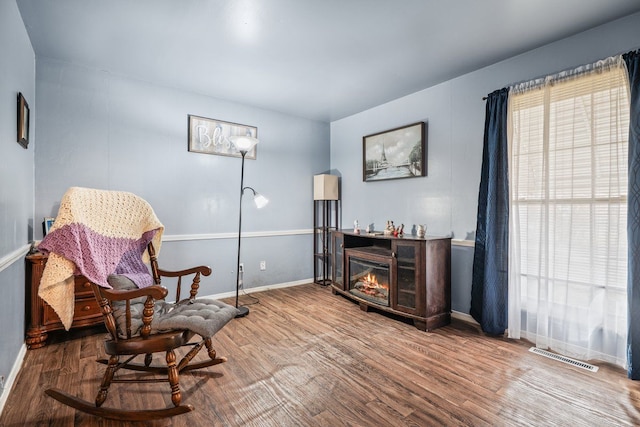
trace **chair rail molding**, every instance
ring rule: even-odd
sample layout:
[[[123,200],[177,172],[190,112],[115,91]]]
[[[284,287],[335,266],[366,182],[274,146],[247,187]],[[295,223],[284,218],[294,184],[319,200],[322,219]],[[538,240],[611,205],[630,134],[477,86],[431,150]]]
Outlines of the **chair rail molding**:
[[[2,271],[12,264],[17,261],[22,261],[24,256],[28,253],[31,247],[31,244],[27,244],[0,258],[0,272]]]
[[[183,234],[163,235],[162,240],[164,242],[182,241],[201,240],[235,239],[237,239],[237,232],[228,232],[224,233],[214,233],[192,234]],[[253,232],[242,232],[242,238],[265,237],[286,236],[299,235],[312,234],[312,229],[296,229],[294,230],[259,231]]]
[[[191,234],[164,234],[161,241],[165,242],[187,241],[200,240],[237,239],[237,232],[226,232],[224,233],[213,233]],[[242,238],[268,237],[287,236],[313,234],[313,229],[293,229],[291,230],[274,230],[266,231],[242,232]],[[458,246],[475,247],[475,242],[471,240],[452,239],[452,245]]]

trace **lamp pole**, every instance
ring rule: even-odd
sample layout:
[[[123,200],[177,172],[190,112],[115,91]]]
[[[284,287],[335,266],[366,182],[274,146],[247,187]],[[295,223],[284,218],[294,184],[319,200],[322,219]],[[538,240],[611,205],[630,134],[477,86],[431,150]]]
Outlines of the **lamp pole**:
[[[244,180],[244,171],[245,157],[248,151],[242,150],[240,151],[242,158],[241,174],[240,189],[240,193],[238,231],[238,243],[236,276],[236,297],[235,306],[238,311],[235,317],[237,318],[246,316],[249,312],[249,308],[244,306],[239,306],[240,273],[241,241],[242,217],[242,202],[244,191],[243,178]]]

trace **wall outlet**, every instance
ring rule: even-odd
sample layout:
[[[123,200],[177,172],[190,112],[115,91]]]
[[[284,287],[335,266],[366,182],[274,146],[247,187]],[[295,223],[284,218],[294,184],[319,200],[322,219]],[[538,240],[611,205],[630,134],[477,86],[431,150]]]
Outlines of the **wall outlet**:
[[[244,272],[244,265],[245,264],[241,263],[239,265],[239,272],[242,273]]]
[[[5,377],[2,375],[0,375],[0,389],[4,389],[5,383]]]
[[[262,271],[266,270],[266,260],[265,262],[264,260],[260,262],[260,270]]]

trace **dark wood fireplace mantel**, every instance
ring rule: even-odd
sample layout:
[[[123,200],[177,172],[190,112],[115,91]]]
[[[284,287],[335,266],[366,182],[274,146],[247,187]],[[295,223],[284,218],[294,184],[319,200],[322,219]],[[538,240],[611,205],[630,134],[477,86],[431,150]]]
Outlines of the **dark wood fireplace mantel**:
[[[332,231],[333,260],[332,281],[332,292],[349,298],[359,303],[361,309],[367,311],[372,308],[411,318],[418,329],[426,331],[449,324],[451,317],[451,237],[394,237],[381,234],[356,234],[349,230]],[[367,262],[371,262],[372,270],[378,265],[389,266],[382,270],[389,272],[384,286],[388,286],[388,302],[379,301],[375,298],[363,297],[361,293],[353,289],[356,285],[357,277],[366,271]]]

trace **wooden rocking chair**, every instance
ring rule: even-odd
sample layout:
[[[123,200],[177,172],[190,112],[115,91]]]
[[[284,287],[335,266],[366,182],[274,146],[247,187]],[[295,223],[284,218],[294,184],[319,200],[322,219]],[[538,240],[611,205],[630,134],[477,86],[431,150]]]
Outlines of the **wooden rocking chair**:
[[[179,377],[181,373],[226,362],[226,358],[218,356],[212,346],[211,337],[237,314],[235,307],[213,300],[195,300],[201,277],[211,275],[210,267],[201,266],[179,271],[168,271],[159,269],[153,245],[149,243],[148,248],[155,285],[139,289],[131,282],[131,287],[119,276],[112,276],[114,290],[92,284],[93,290],[101,309],[109,336],[103,345],[109,358],[97,361],[107,366],[94,404],[55,388],[47,389],[46,394],[64,404],[84,412],[109,419],[139,421],[163,418],[185,413],[194,410],[193,406],[181,403],[182,399],[179,383]],[[147,382],[152,381],[169,381],[173,407],[144,410],[131,410],[103,407],[111,382]],[[160,285],[162,276],[177,278],[176,297],[177,304],[168,304],[163,302],[169,291]],[[148,378],[114,379],[115,373],[121,369],[140,371],[166,376],[163,378]],[[182,278],[186,276],[193,276],[188,299],[180,300]],[[152,366],[153,353],[165,352],[166,366]],[[197,313],[195,322],[187,320],[186,327],[166,330],[163,325],[180,325],[190,313]],[[196,363],[189,363],[203,347],[207,349],[209,360]],[[175,350],[183,346],[192,346],[190,350],[177,363]],[[159,308],[166,311],[170,307],[169,315],[162,320],[156,312]],[[130,363],[138,356],[144,356],[144,363]],[[193,343],[189,342],[196,335],[201,335],[201,341]],[[120,362],[120,356],[127,356],[124,361]],[[190,328],[193,323],[198,327]],[[200,331],[204,325],[204,332]]]

